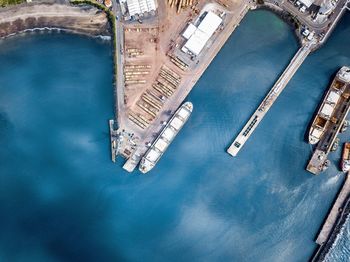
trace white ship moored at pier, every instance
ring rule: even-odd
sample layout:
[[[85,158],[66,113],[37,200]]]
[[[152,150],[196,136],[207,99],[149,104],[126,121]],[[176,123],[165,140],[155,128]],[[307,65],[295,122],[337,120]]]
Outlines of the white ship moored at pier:
[[[192,112],[193,108],[193,104],[190,102],[186,102],[177,110],[173,116],[166,125],[158,137],[145,154],[142,159],[140,163],[139,169],[142,173],[146,173],[150,171],[154,167],[166,150],[175,137],[187,121]]]
[[[328,91],[322,103],[312,124],[309,133],[309,140],[308,138],[310,144],[314,144],[318,143],[324,134],[328,130],[329,123],[333,121],[332,117],[336,107],[346,87],[350,82],[350,68],[344,66],[339,70]]]

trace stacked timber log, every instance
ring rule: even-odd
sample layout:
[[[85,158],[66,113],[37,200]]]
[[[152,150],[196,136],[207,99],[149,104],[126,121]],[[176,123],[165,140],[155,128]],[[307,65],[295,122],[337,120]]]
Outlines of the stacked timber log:
[[[145,78],[148,74],[149,76],[151,66],[149,65],[125,65],[124,68],[125,86],[128,87],[132,85],[143,84],[147,83],[146,82]]]
[[[199,1],[197,0],[168,0],[168,5],[169,3],[170,7],[175,7],[177,9],[177,13],[180,13],[182,9],[193,6]]]
[[[160,70],[155,82],[153,83],[152,88],[147,89],[140,97],[136,104],[139,108],[138,112],[129,111],[129,119],[142,129],[147,128],[151,122],[155,119],[161,110],[164,104],[166,99],[173,95],[179,85],[181,81],[181,76],[165,65],[163,65]]]

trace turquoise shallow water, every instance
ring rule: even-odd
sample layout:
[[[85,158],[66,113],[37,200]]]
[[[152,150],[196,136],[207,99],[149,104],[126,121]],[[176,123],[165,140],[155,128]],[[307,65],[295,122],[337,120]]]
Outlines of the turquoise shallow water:
[[[194,103],[194,112],[186,125],[157,166],[150,174],[142,176],[138,173],[128,174],[121,169],[122,159],[115,166],[111,163],[109,153],[108,119],[113,116],[112,63],[109,43],[66,34],[31,35],[9,39],[0,44],[0,261],[262,261],[307,261],[316,247],[313,240],[343,180],[343,176],[337,169],[340,151],[332,156],[333,166],[321,176],[313,177],[304,170],[312,149],[303,141],[307,126],[333,74],[344,64],[350,64],[350,17],[346,16],[326,46],[309,57],[236,160],[225,153],[227,147],[298,48],[298,44],[288,26],[267,11],[256,11],[248,15],[200,80],[188,99]],[[334,251],[339,261],[347,258],[341,245],[349,245],[345,237]]]

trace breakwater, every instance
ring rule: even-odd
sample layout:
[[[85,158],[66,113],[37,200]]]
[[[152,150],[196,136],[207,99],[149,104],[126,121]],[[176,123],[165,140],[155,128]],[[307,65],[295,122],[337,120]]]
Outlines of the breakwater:
[[[328,235],[327,241],[318,248],[310,261],[313,262],[323,262],[334,245],[341,231],[345,225],[345,224],[349,218],[350,210],[350,194],[345,201],[344,205],[342,206],[336,221],[332,226],[332,229],[329,236]]]

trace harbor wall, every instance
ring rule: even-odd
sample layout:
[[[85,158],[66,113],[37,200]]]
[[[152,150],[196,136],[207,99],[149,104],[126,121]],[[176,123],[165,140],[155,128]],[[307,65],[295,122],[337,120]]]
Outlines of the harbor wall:
[[[342,228],[343,227],[350,212],[350,183],[349,174],[347,174],[344,184],[337,197],[323,225],[316,239],[316,243],[320,245],[314,254],[310,261],[314,262],[318,262],[323,261],[325,257],[331,248]]]
[[[335,242],[338,236],[345,224],[348,217],[349,217],[350,211],[350,196],[349,194],[346,201],[342,212],[339,216],[337,221],[333,228],[331,233],[326,243],[320,246],[315,252],[313,256],[310,260],[310,262],[321,262],[323,261]]]
[[[350,182],[349,175],[347,175],[343,186],[337,197],[337,198],[332,207],[330,213],[329,213],[325,222],[316,240],[316,243],[320,245],[324,244],[327,240],[329,236],[331,233],[333,227],[336,223],[337,218],[342,215],[341,209],[342,210],[343,208],[345,203],[349,196],[350,190]]]

